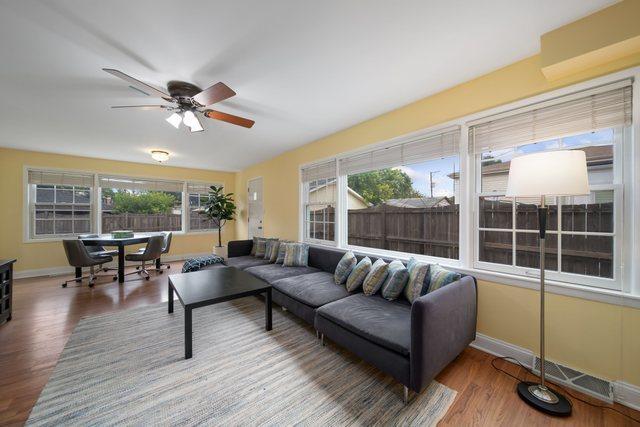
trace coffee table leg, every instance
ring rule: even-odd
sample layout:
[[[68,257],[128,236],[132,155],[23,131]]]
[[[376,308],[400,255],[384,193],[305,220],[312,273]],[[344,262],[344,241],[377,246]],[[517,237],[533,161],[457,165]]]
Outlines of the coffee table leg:
[[[190,359],[192,356],[192,309],[185,306],[185,359]]]
[[[172,286],[169,280],[168,287],[168,313],[173,313],[174,307],[174,294]]]
[[[270,287],[266,292],[265,311],[265,321],[266,319],[265,329],[268,331],[272,330],[272,291]]]

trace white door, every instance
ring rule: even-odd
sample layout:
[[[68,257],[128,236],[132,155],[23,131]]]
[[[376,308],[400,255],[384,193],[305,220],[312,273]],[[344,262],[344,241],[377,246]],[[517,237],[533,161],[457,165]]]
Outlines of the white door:
[[[248,181],[248,238],[250,239],[255,236],[259,237],[263,237],[263,183],[262,178],[256,178]]]

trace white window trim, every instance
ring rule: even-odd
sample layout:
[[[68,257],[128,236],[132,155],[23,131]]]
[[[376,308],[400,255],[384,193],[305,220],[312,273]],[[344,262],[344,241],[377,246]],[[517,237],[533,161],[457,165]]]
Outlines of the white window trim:
[[[183,209],[182,222],[182,234],[210,234],[219,232],[217,227],[206,229],[200,229],[192,230],[190,229],[191,211],[189,203],[189,199],[188,186],[190,183],[195,184],[205,184],[209,186],[221,186],[224,190],[225,186],[224,182],[212,182],[192,180],[188,180],[183,183],[182,201],[182,205],[187,207]],[[226,224],[221,227],[221,231],[224,231]]]
[[[34,226],[31,222],[30,207],[30,193],[28,175],[29,170],[35,170],[49,172],[64,172],[91,175],[94,177],[94,184],[92,190],[91,217],[91,233],[101,233],[101,216],[102,212],[101,195],[101,188],[99,185],[99,175],[111,175],[108,173],[78,169],[62,168],[32,165],[24,165],[22,181],[23,185],[23,204],[22,208],[23,236],[22,242],[27,244],[34,243],[59,242],[68,238],[74,238],[79,234],[59,235],[39,238],[31,235]],[[179,182],[183,184],[182,201],[182,223],[181,230],[172,232],[176,235],[214,234],[218,232],[218,228],[203,230],[188,230],[188,223],[184,223],[189,213],[188,204],[185,204],[185,195],[188,203],[188,196],[186,192],[186,187],[188,183],[221,185],[224,189],[226,183],[224,181],[214,182],[195,180],[184,180],[168,179],[165,177],[121,174],[122,177]],[[226,225],[221,228],[224,231]]]
[[[309,182],[300,182],[301,196],[302,204],[300,218],[301,216],[301,241],[318,245],[323,245],[335,247],[337,245],[338,235],[338,219],[337,210],[339,195],[336,191],[335,195],[334,208],[336,211],[334,214],[334,235],[335,241],[311,238],[307,237],[306,231],[308,222],[306,218],[306,207],[313,205],[326,205],[327,203],[308,203],[309,189]],[[336,180],[336,186],[339,185],[337,178]],[[300,169],[300,175],[301,177],[302,166]]]
[[[631,133],[624,149],[624,200],[615,217],[615,235],[624,236],[614,248],[614,256],[621,260],[616,266],[620,282],[617,290],[575,284],[548,278],[548,292],[640,308],[640,266],[631,260],[640,259],[640,221],[634,219],[640,217],[640,66],[618,72],[475,113],[411,133],[346,152],[316,160],[307,164],[333,159],[339,162],[341,158],[387,145],[391,145],[454,126],[461,126],[460,145],[460,243],[459,260],[442,259],[407,253],[401,253],[347,245],[346,210],[342,208],[347,204],[346,177],[341,175],[338,165],[338,195],[336,203],[336,239],[335,246],[341,249],[351,249],[360,253],[406,260],[410,257],[440,264],[458,271],[475,275],[478,279],[532,289],[539,288],[537,276],[519,275],[493,270],[483,270],[474,265],[476,238],[476,198],[474,181],[476,176],[476,162],[474,156],[468,153],[468,123],[498,114],[507,112],[627,78],[633,78],[633,113],[631,130],[624,130]],[[299,186],[299,239],[304,242],[304,220],[303,187]],[[622,191],[616,191],[616,197],[621,196]],[[587,276],[577,275],[581,280]],[[324,243],[316,246],[329,246]]]

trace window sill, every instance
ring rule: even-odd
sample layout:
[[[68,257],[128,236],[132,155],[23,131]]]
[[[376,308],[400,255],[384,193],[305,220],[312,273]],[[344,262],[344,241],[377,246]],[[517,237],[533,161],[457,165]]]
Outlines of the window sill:
[[[351,250],[363,255],[398,259],[406,262],[409,258],[413,257],[420,261],[435,263],[458,272],[474,276],[476,279],[511,286],[535,290],[539,290],[539,279],[534,277],[528,277],[473,268],[463,267],[460,261],[401,253],[390,253],[386,251],[379,251],[358,247],[337,248],[343,250]],[[545,280],[545,292],[549,293],[616,305],[640,309],[640,296],[614,290],[610,290],[550,280]],[[308,242],[311,246],[329,248],[336,248],[338,247]]]
[[[66,239],[73,239],[77,238],[77,235],[70,235],[68,236],[49,237],[43,238],[24,238],[22,242],[26,244],[41,243],[45,243],[60,242]],[[212,230],[196,230],[184,232],[185,231],[171,231],[175,237],[176,235],[181,236],[198,235],[217,234],[218,230],[216,228]],[[138,232],[141,233],[152,233],[150,232]],[[108,234],[107,232],[102,234]]]

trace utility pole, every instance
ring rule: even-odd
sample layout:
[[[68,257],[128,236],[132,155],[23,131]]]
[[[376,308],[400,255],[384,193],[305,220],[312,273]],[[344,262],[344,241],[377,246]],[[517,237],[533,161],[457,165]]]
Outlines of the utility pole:
[[[433,198],[433,190],[434,186],[433,179],[433,175],[440,172],[441,171],[430,171],[429,173],[430,191],[430,197]]]

